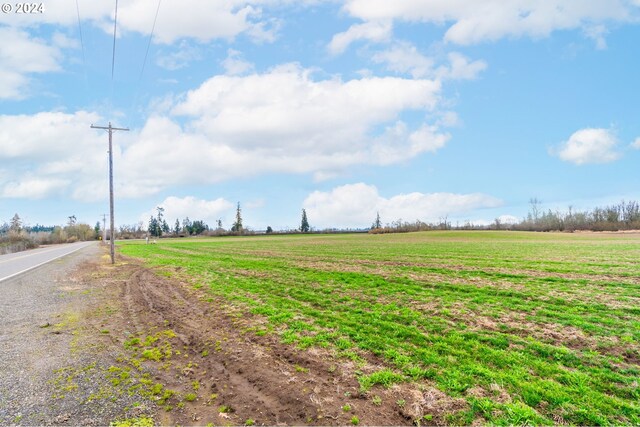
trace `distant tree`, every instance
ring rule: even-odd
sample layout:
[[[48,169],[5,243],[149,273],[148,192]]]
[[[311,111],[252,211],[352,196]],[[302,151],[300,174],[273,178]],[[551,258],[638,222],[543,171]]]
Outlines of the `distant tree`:
[[[19,233],[22,229],[22,221],[19,215],[16,213],[13,217],[10,222],[10,231],[14,232],[15,233]]]
[[[174,227],[174,233],[176,236],[180,234],[181,228],[179,219],[176,219],[176,221]]]
[[[371,228],[374,229],[381,229],[382,227],[381,220],[379,212],[377,212],[375,221],[373,223]]]
[[[529,203],[531,207],[530,217],[534,223],[537,223],[539,218],[540,212],[540,207],[542,203],[537,197],[536,197],[529,199]]]
[[[170,233],[171,230],[167,222],[163,219],[161,224],[161,228],[163,233],[166,234]]]
[[[222,230],[223,228],[222,224],[222,220],[220,219],[219,218],[216,222],[217,224],[217,228],[218,230]]]
[[[159,223],[158,222],[157,218],[151,216],[149,222],[148,227],[148,231],[150,235],[156,237],[160,237],[161,235],[161,227]]]
[[[302,209],[302,215],[300,229],[301,232],[306,233],[310,231],[310,227],[305,209]]]
[[[94,227],[94,239],[99,239],[100,233],[101,228],[100,221],[97,221],[95,226]]]
[[[268,234],[272,234],[273,232],[273,230],[271,226],[268,226],[266,229],[266,233]]]
[[[196,235],[200,235],[201,234],[209,229],[208,225],[203,221],[199,220],[197,220],[192,222],[191,228],[192,234]]]
[[[241,210],[240,204],[238,201],[237,206],[236,217],[235,221],[232,226],[231,231],[242,235],[243,229]]]
[[[191,222],[189,218],[187,217],[183,220],[182,224],[184,232],[188,235],[192,234],[191,233]]]

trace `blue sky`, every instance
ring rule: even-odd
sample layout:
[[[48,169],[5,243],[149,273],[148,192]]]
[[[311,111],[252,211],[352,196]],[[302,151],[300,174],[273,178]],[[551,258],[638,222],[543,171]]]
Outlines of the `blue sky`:
[[[312,227],[368,227],[379,211],[383,221],[412,220],[485,223],[525,217],[531,197],[540,199],[544,209],[581,209],[640,198],[640,113],[638,71],[640,64],[640,3],[636,0],[549,1],[401,0],[248,0],[119,1],[115,69],[111,76],[115,1],[48,0],[41,13],[17,14],[13,3],[0,21],[0,223],[19,213],[28,224],[64,224],[70,214],[92,225],[108,212],[107,133],[91,129],[90,124],[128,127],[132,131],[115,133],[116,224],[145,223],[156,206],[163,206],[170,222],[187,217],[231,225],[237,201],[241,203],[245,224],[254,229],[298,227],[302,207],[306,209]]]

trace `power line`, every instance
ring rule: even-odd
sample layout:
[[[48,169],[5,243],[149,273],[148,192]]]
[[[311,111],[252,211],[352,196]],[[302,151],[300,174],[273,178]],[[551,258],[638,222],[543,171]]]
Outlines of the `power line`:
[[[113,42],[112,64],[112,74],[111,78],[113,83],[115,64],[116,40],[117,27],[118,5],[118,0],[116,0],[115,5],[114,29]]]
[[[142,68],[140,75],[140,79],[138,80],[142,80],[142,78],[145,68],[148,55],[153,36],[155,29],[161,3],[161,0],[158,0],[158,5],[156,11],[154,20],[151,32],[149,38],[147,46]]]
[[[76,0],[76,8],[78,25],[79,37],[81,44],[82,55],[83,61],[84,83],[85,93],[88,99],[89,95],[89,80],[86,53],[84,38],[81,21],[82,21],[80,11],[79,5],[79,1]]]
[[[82,29],[80,13],[78,0],[76,0],[77,17],[78,23],[79,33],[81,44],[83,59],[83,63],[85,67],[85,73],[86,71],[86,63],[85,52]]]

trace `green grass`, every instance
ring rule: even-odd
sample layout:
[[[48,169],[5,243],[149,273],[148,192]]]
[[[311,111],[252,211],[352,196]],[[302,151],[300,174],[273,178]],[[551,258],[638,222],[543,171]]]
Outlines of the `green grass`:
[[[479,417],[492,424],[640,424],[640,368],[638,364],[640,340],[640,239],[637,235],[488,232],[429,232],[388,235],[283,236],[176,240],[160,240],[156,246],[129,242],[119,247],[123,254],[140,258],[160,272],[191,277],[212,295],[267,319],[267,331],[280,334],[282,341],[304,348],[315,346],[332,348],[338,354],[358,361],[368,352],[384,360],[386,368],[358,377],[362,388],[387,387],[399,382],[428,381],[450,396],[467,399],[469,410],[455,419],[473,420]]]

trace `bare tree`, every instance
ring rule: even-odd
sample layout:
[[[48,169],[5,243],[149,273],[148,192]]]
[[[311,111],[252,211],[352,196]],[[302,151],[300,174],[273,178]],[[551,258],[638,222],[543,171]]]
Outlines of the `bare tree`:
[[[539,218],[540,213],[540,209],[542,202],[536,197],[534,197],[529,200],[529,203],[531,207],[531,216],[534,223],[537,223]]]

